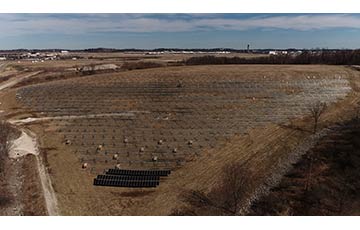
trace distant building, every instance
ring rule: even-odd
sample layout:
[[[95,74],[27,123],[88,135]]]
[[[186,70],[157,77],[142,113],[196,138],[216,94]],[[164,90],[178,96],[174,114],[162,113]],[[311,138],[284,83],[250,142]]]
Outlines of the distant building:
[[[61,54],[68,54],[70,52],[68,51],[65,50],[61,51]]]
[[[6,57],[0,57],[0,61],[4,61],[7,60]]]
[[[276,51],[269,51],[269,55],[278,55],[278,52]]]
[[[302,53],[302,51],[294,51],[289,53],[291,54],[289,55],[296,56],[303,54]]]
[[[37,53],[34,52],[32,53],[23,54],[22,56],[29,58],[35,58],[40,56],[40,53],[37,52]]]
[[[269,51],[269,55],[284,55],[288,54],[288,51]]]

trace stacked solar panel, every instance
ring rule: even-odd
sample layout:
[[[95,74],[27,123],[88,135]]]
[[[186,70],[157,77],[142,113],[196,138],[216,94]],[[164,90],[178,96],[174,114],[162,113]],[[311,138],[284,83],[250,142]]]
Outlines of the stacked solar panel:
[[[114,169],[110,169],[105,172],[105,175],[98,175],[94,180],[93,184],[96,186],[102,186],[123,187],[142,188],[146,188],[157,187],[160,182],[160,177],[164,177],[168,176],[171,172],[170,170],[132,170]]]

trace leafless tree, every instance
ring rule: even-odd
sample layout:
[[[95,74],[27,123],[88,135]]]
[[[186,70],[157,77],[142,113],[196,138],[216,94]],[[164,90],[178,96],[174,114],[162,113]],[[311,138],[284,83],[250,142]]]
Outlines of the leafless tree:
[[[312,117],[314,121],[313,129],[313,133],[316,133],[317,131],[318,123],[321,116],[323,114],[327,107],[326,103],[323,103],[319,101],[315,103],[309,108]]]
[[[175,211],[174,214],[178,214],[199,215],[239,215],[241,210],[242,205],[250,193],[252,184],[252,172],[240,164],[231,164],[225,166],[223,169],[223,175],[218,185],[208,193],[196,190],[186,191],[182,196],[183,201],[189,206],[181,211]]]

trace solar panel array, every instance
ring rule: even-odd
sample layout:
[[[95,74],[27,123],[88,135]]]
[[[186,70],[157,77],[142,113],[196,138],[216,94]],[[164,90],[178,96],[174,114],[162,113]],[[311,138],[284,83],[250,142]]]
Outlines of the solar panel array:
[[[104,186],[121,187],[144,188],[152,188],[157,187],[160,183],[160,177],[166,177],[172,172],[169,170],[130,170],[114,169],[110,169],[105,172],[105,175],[98,175],[94,180],[93,184],[96,186]]]
[[[218,67],[194,68],[179,72],[170,68],[162,71],[136,71],[126,74],[94,76],[35,85],[18,89],[17,100],[32,113],[39,117],[52,117],[51,123],[56,129],[68,151],[77,156],[80,169],[82,164],[87,163],[87,167],[94,176],[101,174],[104,170],[118,165],[125,169],[150,169],[154,170],[169,169],[174,170],[193,160],[208,149],[221,148],[235,135],[246,134],[250,129],[263,127],[269,124],[278,124],[309,115],[309,106],[318,99],[329,104],[345,97],[352,90],[345,73],[340,72],[328,72],[324,73],[309,69],[285,73],[280,69],[274,72],[274,76],[251,75],[251,72],[242,72],[241,68],[228,66],[224,71],[217,70]],[[179,79],[183,83],[183,87],[177,87]]]
[[[167,176],[172,172],[169,170],[131,170],[113,169],[109,169],[106,173],[106,174],[115,175],[119,175],[136,176]]]

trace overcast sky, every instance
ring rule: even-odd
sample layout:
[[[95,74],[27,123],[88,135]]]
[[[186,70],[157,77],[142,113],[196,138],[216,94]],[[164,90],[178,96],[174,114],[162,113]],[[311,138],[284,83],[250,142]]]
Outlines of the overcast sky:
[[[360,48],[360,14],[0,14],[0,49],[39,48],[54,48],[75,49],[100,47],[115,48],[151,48],[232,48],[245,49],[247,44],[251,44],[251,48]]]

